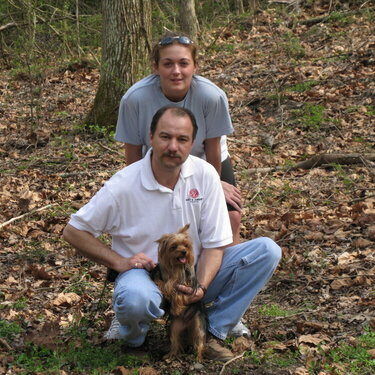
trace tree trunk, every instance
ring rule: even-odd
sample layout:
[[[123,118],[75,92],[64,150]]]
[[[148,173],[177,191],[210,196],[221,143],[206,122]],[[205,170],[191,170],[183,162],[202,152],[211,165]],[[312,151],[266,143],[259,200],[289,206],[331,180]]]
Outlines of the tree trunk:
[[[237,15],[243,14],[244,13],[244,9],[243,2],[242,0],[232,0],[232,5],[233,9]]]
[[[195,10],[195,4],[194,0],[180,0],[180,23],[181,31],[189,35],[193,40],[197,40],[198,35],[199,31],[199,25]]]
[[[103,17],[102,28],[102,54],[100,78],[99,84],[93,106],[86,119],[88,125],[94,124],[110,128],[116,124],[118,112],[119,101],[126,90],[147,73],[149,64],[151,25],[151,5],[149,0],[102,0],[102,13]]]

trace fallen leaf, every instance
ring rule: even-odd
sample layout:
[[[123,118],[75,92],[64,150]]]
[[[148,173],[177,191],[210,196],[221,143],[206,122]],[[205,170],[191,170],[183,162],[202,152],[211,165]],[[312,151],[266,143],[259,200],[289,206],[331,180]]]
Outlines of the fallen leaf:
[[[317,346],[323,342],[328,342],[331,340],[330,339],[327,335],[317,334],[311,334],[307,335],[303,335],[298,338],[298,342],[300,343],[304,343],[311,344]]]
[[[239,337],[233,342],[232,347],[232,351],[235,353],[241,353],[247,350],[254,348],[254,343],[250,340],[244,337]]]
[[[111,374],[116,375],[130,375],[132,372],[129,370],[122,366],[119,366],[115,368],[111,373]]]
[[[371,349],[367,351],[371,358],[374,359],[375,359],[375,349]]]
[[[33,275],[35,279],[46,280],[51,280],[52,278],[52,276],[45,271],[44,267],[39,267],[33,264],[29,266],[28,271]]]
[[[139,375],[158,375],[159,373],[158,371],[151,367],[143,367],[145,368],[140,368],[139,371]]]
[[[348,277],[349,278],[338,279],[334,280],[330,285],[331,288],[335,290],[337,290],[343,287],[349,287],[354,285],[354,281],[350,278]]]
[[[375,240],[375,225],[371,225],[373,226],[368,227],[366,233],[368,237],[372,240]]]
[[[353,241],[353,245],[358,248],[365,248],[372,245],[373,242],[368,240],[361,237]]]
[[[80,301],[81,297],[75,293],[71,292],[72,293],[65,293],[67,294],[61,293],[56,297],[52,304],[56,306],[67,305],[69,306],[75,303]]]
[[[304,367],[299,367],[295,369],[293,375],[309,375],[309,374],[308,370]]]

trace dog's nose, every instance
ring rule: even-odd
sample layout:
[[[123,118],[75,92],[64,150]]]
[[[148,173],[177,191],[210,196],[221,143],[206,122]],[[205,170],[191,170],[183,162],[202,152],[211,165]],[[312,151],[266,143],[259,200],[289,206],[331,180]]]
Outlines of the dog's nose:
[[[182,251],[181,254],[184,256],[186,256],[187,251],[186,253],[186,251]]]

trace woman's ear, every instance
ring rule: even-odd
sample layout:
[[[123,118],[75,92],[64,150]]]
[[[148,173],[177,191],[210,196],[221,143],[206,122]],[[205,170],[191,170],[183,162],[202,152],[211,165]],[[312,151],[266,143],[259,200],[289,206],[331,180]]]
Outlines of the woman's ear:
[[[158,69],[158,65],[154,63],[153,62],[152,69],[154,74],[158,75],[159,74]]]
[[[193,64],[195,65],[193,74],[197,74],[198,72],[198,67],[199,69],[198,63]]]

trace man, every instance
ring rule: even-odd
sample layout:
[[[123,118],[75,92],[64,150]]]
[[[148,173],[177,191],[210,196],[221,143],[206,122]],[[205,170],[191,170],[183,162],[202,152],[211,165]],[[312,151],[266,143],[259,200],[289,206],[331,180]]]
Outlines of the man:
[[[228,247],[232,242],[232,233],[223,191],[216,170],[204,160],[189,155],[197,129],[195,118],[188,109],[173,107],[162,107],[153,117],[150,134],[151,148],[144,158],[115,174],[93,198],[74,215],[64,230],[64,238],[84,256],[119,272],[114,288],[113,307],[118,323],[109,337],[123,339],[129,346],[137,347],[142,345],[146,337],[150,321],[165,314],[160,305],[163,296],[150,278],[149,272],[154,268],[157,261],[157,240],[162,234],[173,233],[186,224],[190,224],[189,232],[192,239],[195,253],[198,281],[202,286],[192,295],[192,289],[183,285],[177,285],[177,292],[189,294],[191,302],[202,300],[206,306],[210,338],[207,345],[206,356],[211,359],[225,361],[233,357],[232,352],[220,343],[240,320],[250,303],[271,276],[281,257],[280,248],[269,238],[261,238]],[[112,235],[112,248],[108,247],[97,238],[103,231]]]

